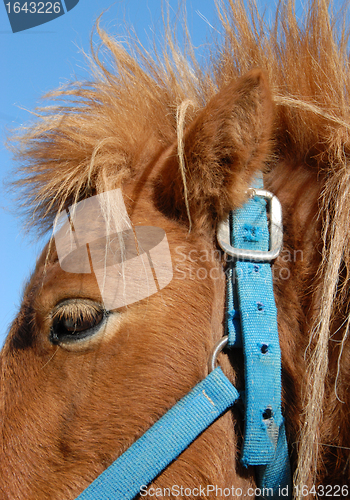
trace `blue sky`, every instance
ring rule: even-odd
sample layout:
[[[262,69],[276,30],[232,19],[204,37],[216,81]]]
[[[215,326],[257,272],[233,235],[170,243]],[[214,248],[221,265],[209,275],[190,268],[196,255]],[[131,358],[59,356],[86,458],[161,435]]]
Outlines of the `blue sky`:
[[[13,34],[7,16],[5,6],[0,6],[0,97],[0,175],[2,180],[11,179],[14,166],[10,154],[4,146],[7,130],[22,125],[33,119],[29,111],[37,105],[40,98],[44,93],[76,78],[83,78],[89,75],[86,71],[87,63],[82,53],[82,49],[89,53],[90,36],[94,23],[101,12],[109,8],[108,12],[104,15],[102,25],[109,32],[116,35],[125,35],[125,25],[132,25],[144,46],[149,47],[154,34],[159,32],[162,22],[162,0],[120,0],[113,3],[112,0],[80,0],[77,6],[62,16],[50,22],[31,29]],[[21,223],[14,211],[15,207],[12,195],[5,191],[2,183],[0,207],[1,240],[0,253],[1,276],[0,299],[0,346],[3,341],[10,325],[18,310],[24,285],[34,267],[36,258],[45,241],[33,242],[33,236],[25,235]],[[195,47],[205,43],[213,28],[209,25],[218,26],[215,11],[214,0],[187,0],[188,25]],[[174,19],[178,10],[178,0],[168,0]],[[267,10],[274,10],[275,1],[261,0],[260,5],[267,6]]]

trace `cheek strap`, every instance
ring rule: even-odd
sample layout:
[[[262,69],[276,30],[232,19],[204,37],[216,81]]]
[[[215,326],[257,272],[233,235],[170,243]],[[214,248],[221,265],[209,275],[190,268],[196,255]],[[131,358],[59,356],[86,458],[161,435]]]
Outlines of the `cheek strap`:
[[[244,437],[241,461],[244,466],[256,466],[257,485],[261,489],[270,489],[269,498],[274,499],[282,498],[291,499],[291,476],[287,442],[281,404],[281,353],[279,343],[277,320],[277,311],[274,298],[271,262],[278,254],[282,246],[282,212],[278,199],[270,193],[262,189],[263,185],[261,176],[249,192],[250,198],[243,207],[231,213],[228,219],[218,229],[218,242],[228,255],[226,307],[226,329],[228,336],[228,347],[243,349],[245,377],[244,410]],[[269,209],[269,221],[267,215],[267,204]]]

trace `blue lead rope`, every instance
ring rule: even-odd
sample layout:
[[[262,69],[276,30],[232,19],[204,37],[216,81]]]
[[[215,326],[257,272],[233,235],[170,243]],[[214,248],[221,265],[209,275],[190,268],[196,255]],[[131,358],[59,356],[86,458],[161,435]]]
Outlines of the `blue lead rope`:
[[[78,496],[76,500],[131,500],[143,490],[161,472],[187,448],[197,437],[238,399],[239,393],[223,373],[220,368],[216,368],[188,394],[173,407],[107,469],[85,490]]]
[[[257,261],[253,258],[249,260],[230,262],[228,270],[227,307],[228,346],[233,347],[243,347],[245,366],[245,425],[243,447],[241,461],[246,466],[250,465],[257,466],[257,482],[260,489],[269,488],[273,490],[273,495],[269,495],[270,499],[291,498],[291,479],[288,449],[281,407],[281,359],[277,323],[277,313],[273,291],[272,272],[270,262]],[[259,197],[254,197],[241,208],[232,213],[230,222],[231,244],[233,248],[267,252],[269,248],[269,230],[266,211],[266,201]],[[254,188],[262,188],[262,181],[258,180]]]

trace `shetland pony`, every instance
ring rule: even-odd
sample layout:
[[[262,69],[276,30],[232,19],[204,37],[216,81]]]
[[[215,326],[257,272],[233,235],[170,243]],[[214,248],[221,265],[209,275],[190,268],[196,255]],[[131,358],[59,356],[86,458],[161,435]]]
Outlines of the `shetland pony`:
[[[325,0],[312,0],[303,20],[297,21],[292,0],[279,5],[273,26],[267,26],[253,4],[230,0],[218,9],[222,37],[209,45],[206,65],[197,63],[189,41],[182,54],[168,27],[164,54],[152,57],[139,46],[130,47],[117,42],[98,27],[103,46],[94,55],[94,81],[74,83],[48,96],[61,102],[42,111],[42,119],[17,135],[17,158],[20,162],[17,184],[22,204],[35,230],[42,233],[57,227],[58,214],[88,198],[120,188],[133,227],[154,226],[165,231],[172,259],[173,277],[170,283],[153,295],[110,311],[105,310],[95,274],[67,272],[60,265],[54,238],[50,239],[25,290],[22,304],[0,356],[0,491],[2,500],[73,499],[192,387],[206,376],[208,357],[214,343],[224,334],[225,284],[225,260],[216,243],[216,225],[246,200],[246,191],[257,172],[263,172],[265,186],[280,198],[284,219],[284,250],[272,265],[282,356],[283,409],[294,476],[294,498],[315,498],[313,487],[322,495],[347,498],[350,472],[349,452],[350,436],[349,408],[350,358],[349,332],[350,198],[350,146],[348,34],[330,13],[331,7]],[[234,409],[220,418],[153,482],[153,486],[162,489],[177,485],[192,489],[209,485],[242,488],[243,496],[255,485],[254,470],[239,463],[243,425],[240,413]],[[243,386],[242,352],[236,350],[219,356],[220,365],[239,390]]]

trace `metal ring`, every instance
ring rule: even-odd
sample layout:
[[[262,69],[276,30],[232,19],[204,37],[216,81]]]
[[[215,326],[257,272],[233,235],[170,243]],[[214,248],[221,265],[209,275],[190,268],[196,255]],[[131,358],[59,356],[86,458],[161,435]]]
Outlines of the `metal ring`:
[[[216,363],[218,354],[223,350],[228,343],[228,335],[226,335],[216,343],[214,347],[211,355],[209,359],[208,368],[210,374],[216,367]]]

